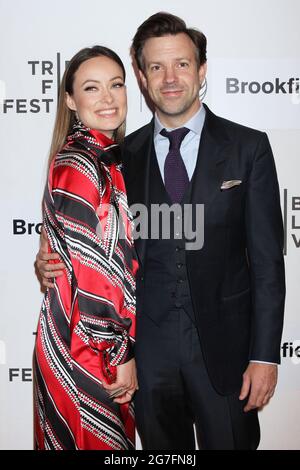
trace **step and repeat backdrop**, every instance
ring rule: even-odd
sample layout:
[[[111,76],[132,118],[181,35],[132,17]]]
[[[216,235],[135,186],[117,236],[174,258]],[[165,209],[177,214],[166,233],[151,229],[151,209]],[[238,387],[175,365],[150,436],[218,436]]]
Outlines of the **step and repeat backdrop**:
[[[260,414],[262,433],[260,449],[300,449],[300,152],[299,148],[300,136],[300,34],[299,30],[300,4],[298,0],[254,0],[247,2],[236,0],[202,2],[198,0],[153,0],[149,2],[137,0],[106,2],[99,0],[74,0],[43,2],[37,0],[13,1],[0,0],[0,139],[1,174],[0,195],[1,210],[0,317],[0,449],[32,449],[32,356],[37,322],[42,296],[34,265],[41,227],[41,200],[46,177],[46,165],[57,102],[58,86],[67,62],[80,48],[97,44],[105,45],[117,51],[123,60],[127,70],[127,85],[129,106],[127,133],[131,132],[149,121],[151,114],[140,93],[129,57],[129,48],[137,27],[149,16],[158,11],[167,11],[183,17],[189,25],[203,30],[208,39],[208,88],[205,101],[215,113],[227,118],[267,132],[273,148],[279,177],[285,232],[285,251],[287,290],[285,325],[282,342],[282,362],[276,394],[271,402]]]

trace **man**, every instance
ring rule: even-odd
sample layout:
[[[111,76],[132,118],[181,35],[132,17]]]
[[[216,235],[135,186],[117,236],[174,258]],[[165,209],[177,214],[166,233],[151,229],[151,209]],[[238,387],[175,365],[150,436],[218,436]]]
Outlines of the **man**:
[[[216,116],[199,100],[199,92],[206,76],[206,38],[201,32],[188,28],[180,18],[166,13],[159,13],[152,16],[139,27],[133,41],[132,49],[141,81],[155,108],[153,121],[126,138],[124,152],[124,171],[129,204],[144,204],[150,214],[153,206],[179,204],[181,208],[188,207],[193,214],[197,206],[204,205],[204,225],[195,227],[197,232],[204,231],[204,245],[200,248],[188,243],[188,237],[172,229],[168,240],[159,228],[159,235],[148,239],[136,239],[140,267],[137,283],[137,330],[135,351],[138,372],[139,388],[136,394],[136,415],[138,429],[145,449],[194,449],[193,423],[195,423],[200,447],[204,449],[256,449],[259,443],[259,429],[257,410],[268,402],[276,387],[285,294],[283,251],[283,233],[277,177],[273,156],[266,134],[239,125]],[[46,255],[40,254],[38,261],[43,275],[51,265],[45,265]],[[178,221],[184,225],[185,212],[182,219]],[[150,228],[154,223],[150,216]],[[47,277],[54,277],[50,271]]]

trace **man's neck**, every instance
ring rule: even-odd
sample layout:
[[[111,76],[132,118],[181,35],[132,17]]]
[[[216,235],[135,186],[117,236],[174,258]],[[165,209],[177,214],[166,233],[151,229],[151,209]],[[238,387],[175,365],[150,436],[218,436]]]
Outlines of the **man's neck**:
[[[194,106],[184,113],[179,115],[167,115],[159,110],[157,108],[156,112],[159,119],[159,120],[163,126],[169,129],[173,129],[184,126],[199,110],[201,106],[201,102],[197,101],[195,106]]]

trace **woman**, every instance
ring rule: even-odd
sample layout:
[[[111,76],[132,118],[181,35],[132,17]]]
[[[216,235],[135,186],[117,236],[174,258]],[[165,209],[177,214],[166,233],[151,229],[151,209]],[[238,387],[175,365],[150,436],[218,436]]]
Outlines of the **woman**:
[[[58,252],[66,267],[62,274],[46,292],[40,314],[34,359],[35,379],[34,393],[35,403],[35,436],[37,449],[81,449],[125,450],[134,448],[134,418],[131,400],[137,386],[136,372],[132,349],[135,329],[135,275],[137,268],[131,232],[131,216],[128,209],[124,182],[120,169],[118,141],[123,137],[127,107],[124,66],[119,57],[111,50],[100,46],[80,50],[69,63],[61,85],[59,103],[52,142],[48,181],[43,201],[44,223],[50,250]]]

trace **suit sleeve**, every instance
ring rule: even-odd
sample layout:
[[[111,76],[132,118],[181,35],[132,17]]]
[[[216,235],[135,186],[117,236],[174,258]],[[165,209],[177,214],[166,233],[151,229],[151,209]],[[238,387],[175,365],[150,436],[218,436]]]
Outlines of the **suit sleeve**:
[[[90,158],[72,154],[57,161],[54,167],[52,177],[52,193],[57,219],[63,228],[65,240],[72,265],[73,276],[76,286],[81,325],[89,345],[103,352],[105,359],[105,368],[109,367],[108,374],[115,372],[115,366],[129,361],[133,356],[133,349],[130,334],[132,323],[125,306],[123,285],[117,271],[120,266],[112,266],[111,256],[101,238],[100,221],[98,214],[105,213],[101,208],[103,188],[96,161]],[[117,236],[117,232],[112,232],[112,236]]]
[[[285,293],[285,279],[283,249],[283,228],[280,201],[279,189],[274,159],[267,135],[263,133],[257,146],[253,165],[249,179],[246,206],[246,228],[248,257],[250,266],[251,280],[252,304],[251,347],[249,358],[253,361],[260,361],[274,363],[280,363],[280,346],[283,324]]]

